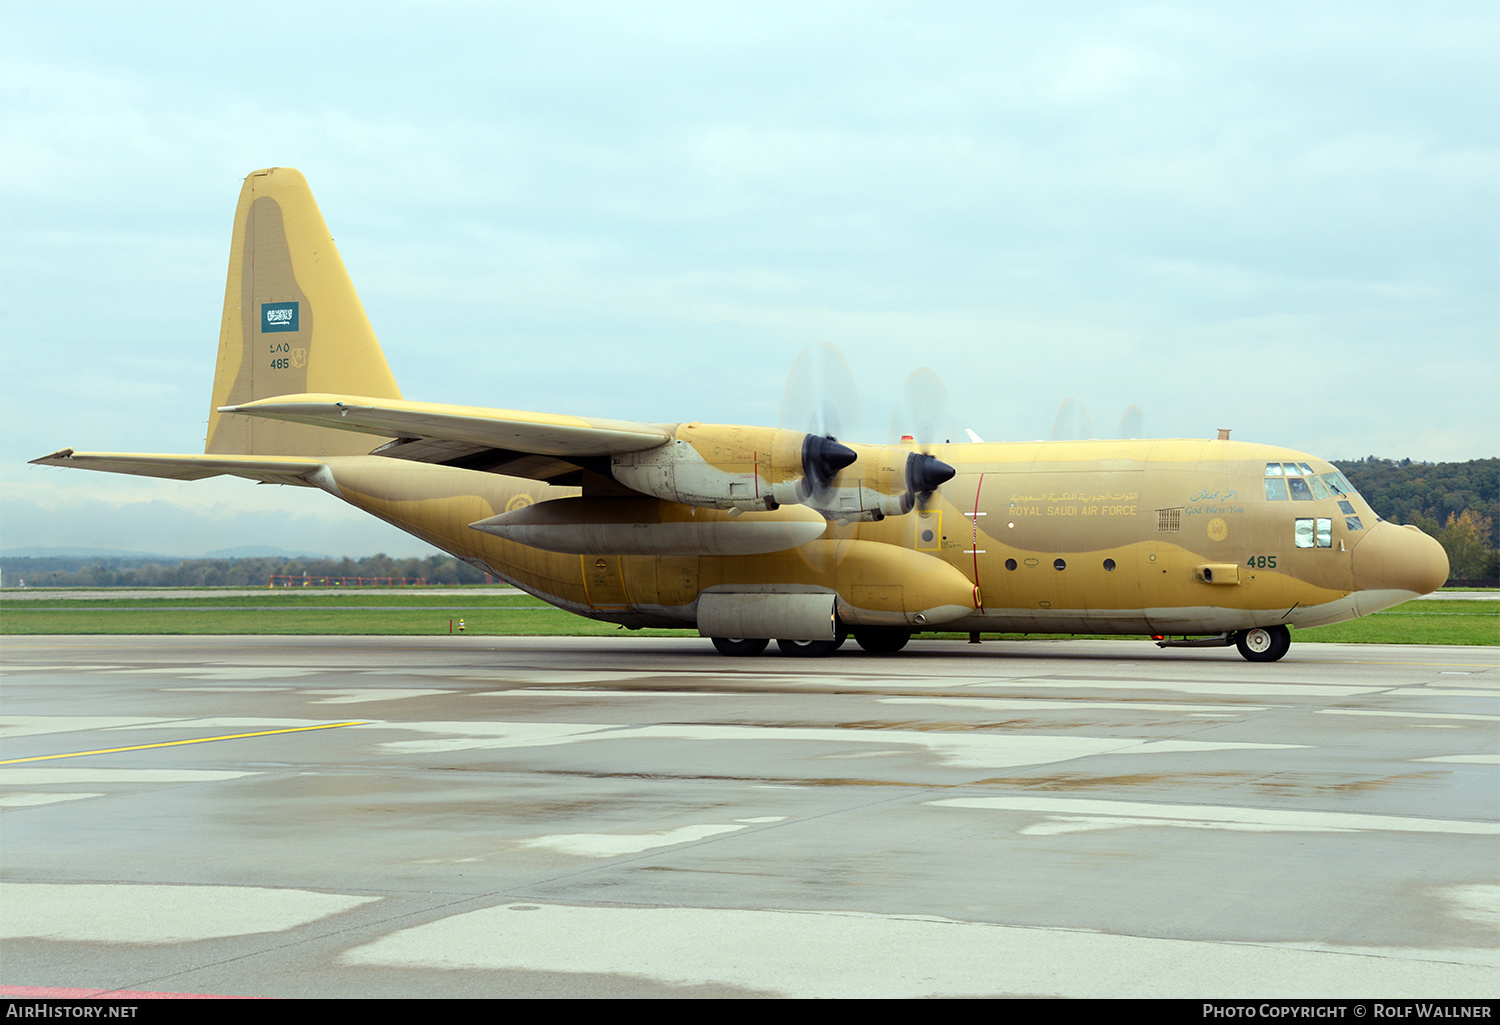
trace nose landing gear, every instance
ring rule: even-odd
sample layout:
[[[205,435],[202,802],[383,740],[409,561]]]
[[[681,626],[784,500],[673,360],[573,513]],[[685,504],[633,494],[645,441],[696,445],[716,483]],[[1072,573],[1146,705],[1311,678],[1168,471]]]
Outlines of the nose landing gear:
[[[1284,624],[1265,628],[1255,628],[1239,632],[1236,636],[1235,643],[1242,657],[1251,662],[1274,662],[1283,657],[1289,649],[1291,641],[1289,629]]]

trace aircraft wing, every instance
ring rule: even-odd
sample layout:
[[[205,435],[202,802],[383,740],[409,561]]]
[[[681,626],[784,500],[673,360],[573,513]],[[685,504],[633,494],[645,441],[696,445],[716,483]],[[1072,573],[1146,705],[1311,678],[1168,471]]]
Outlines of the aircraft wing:
[[[130,453],[80,452],[67,448],[30,462],[36,464],[79,468],[188,481],[223,475],[232,475],[264,483],[317,486],[306,477],[322,468],[322,460],[285,456],[242,456]]]
[[[590,466],[594,459],[653,448],[671,439],[672,431],[665,427],[634,422],[486,408],[326,394],[285,395],[222,408],[219,411],[356,432],[395,440],[374,450],[376,455],[455,466],[555,482]]]

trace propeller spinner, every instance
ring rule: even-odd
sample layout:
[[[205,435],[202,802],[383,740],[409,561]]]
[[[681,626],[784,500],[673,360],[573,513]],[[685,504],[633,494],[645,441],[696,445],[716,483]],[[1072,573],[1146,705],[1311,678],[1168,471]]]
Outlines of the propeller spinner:
[[[937,375],[929,368],[921,368],[910,375],[904,385],[902,402],[896,417],[907,416],[913,425],[913,440],[917,449],[908,455],[905,473],[907,490],[903,498],[903,512],[923,506],[933,493],[956,474],[955,468],[930,454],[930,448],[942,440],[951,420],[947,390]]]
[[[805,481],[812,497],[825,493],[840,470],[856,461],[857,453],[852,449],[837,442],[834,438],[808,434],[805,439],[802,450],[802,463]]]
[[[835,479],[840,471],[858,460],[857,452],[836,440],[848,432],[857,432],[862,418],[862,408],[853,375],[847,361],[836,347],[825,342],[802,351],[790,375],[783,399],[780,423],[781,429],[807,432],[801,455],[803,478],[799,486],[800,500],[819,508],[826,505]]]

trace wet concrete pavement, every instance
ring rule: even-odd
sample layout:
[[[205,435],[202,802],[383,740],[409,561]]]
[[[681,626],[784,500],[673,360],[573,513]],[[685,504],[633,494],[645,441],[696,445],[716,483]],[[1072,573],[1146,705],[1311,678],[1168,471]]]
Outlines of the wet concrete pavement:
[[[688,995],[1495,996],[1500,982],[1500,667],[1495,649],[1296,644],[1282,663],[1253,666],[1228,649],[1162,651],[1145,642],[916,642],[898,656],[723,659],[703,641],[632,638],[6,637],[0,782],[0,983],[273,996]]]

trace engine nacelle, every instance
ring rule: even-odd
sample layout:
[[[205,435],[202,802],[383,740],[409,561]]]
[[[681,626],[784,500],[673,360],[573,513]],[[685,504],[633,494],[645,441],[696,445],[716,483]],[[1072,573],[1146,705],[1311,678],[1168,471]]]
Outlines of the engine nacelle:
[[[611,472],[617,481],[643,494],[690,506],[725,509],[762,510],[803,503],[857,457],[855,452],[831,439],[796,431],[729,425],[707,425],[695,422],[679,425],[672,440],[651,449],[611,457]]]
[[[611,472],[617,481],[640,493],[687,506],[738,510],[773,509],[783,505],[805,504],[831,518],[843,521],[874,520],[911,511],[919,493],[932,491],[954,475],[953,468],[927,454],[917,453],[906,446],[846,446],[831,438],[781,429],[691,423],[679,425],[672,440],[648,450],[611,457]]]
[[[860,458],[834,478],[830,486],[809,499],[809,503],[831,519],[847,522],[857,520],[880,520],[887,516],[903,515],[914,509],[919,493],[932,492],[956,474],[954,468],[929,454],[915,452],[908,446],[858,446]]]

